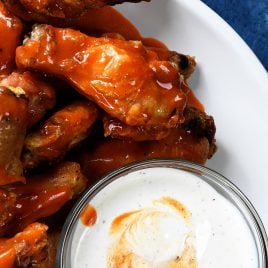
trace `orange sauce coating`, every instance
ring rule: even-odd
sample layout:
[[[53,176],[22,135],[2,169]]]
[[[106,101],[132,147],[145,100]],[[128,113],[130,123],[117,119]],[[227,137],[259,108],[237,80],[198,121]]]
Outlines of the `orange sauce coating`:
[[[5,74],[11,71],[11,70],[14,66],[15,49],[19,45],[20,37],[20,36],[22,32],[22,25],[21,21],[10,13],[5,7],[2,1],[0,1],[0,57],[0,74]]]
[[[71,199],[72,194],[68,186],[56,187],[38,192],[38,189],[35,194],[20,197],[16,203],[15,213],[17,220],[17,224],[16,228],[19,230],[25,227],[29,224],[43,217],[46,217],[55,213],[69,200]]]

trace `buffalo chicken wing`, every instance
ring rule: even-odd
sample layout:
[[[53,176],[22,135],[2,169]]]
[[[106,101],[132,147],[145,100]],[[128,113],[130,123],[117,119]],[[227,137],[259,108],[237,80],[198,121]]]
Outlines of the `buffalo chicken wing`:
[[[110,115],[124,122],[129,125],[160,126],[168,128],[173,127],[184,120],[183,113],[187,100],[188,88],[172,62],[159,60],[157,53],[144,47],[140,41],[129,41],[107,38],[90,37],[72,29],[61,29],[46,25],[39,25],[34,27],[30,37],[22,46],[17,48],[16,59],[17,65],[22,68],[40,71],[61,77],[68,81],[81,93],[95,102]]]
[[[80,162],[84,173],[91,182],[93,182],[98,178],[115,169],[127,164],[140,160],[160,158],[173,158],[192,161],[201,164],[205,163],[208,158],[211,157],[211,152],[215,147],[214,143],[210,144],[206,137],[197,137],[190,131],[185,130],[181,128],[173,128],[167,137],[158,141],[148,141],[140,142],[129,140],[107,139],[102,140],[95,144],[92,149],[85,150],[84,154],[79,154]]]
[[[29,168],[36,167],[39,163],[57,160],[63,157],[67,151],[87,137],[92,126],[95,122],[98,116],[98,109],[93,103],[86,101],[77,101],[60,110],[53,115],[38,129],[34,132],[29,134],[26,138],[25,143],[25,151],[23,155],[23,164],[25,168]]]
[[[79,164],[71,162],[64,162],[55,167],[51,170],[41,175],[37,175],[28,179],[26,185],[18,184],[9,185],[0,191],[0,200],[3,201],[0,206],[0,211],[2,215],[0,218],[0,234],[4,235],[20,231],[28,225],[39,219],[52,215],[59,211],[67,202],[79,196],[84,190],[87,184],[86,178],[82,175]]]

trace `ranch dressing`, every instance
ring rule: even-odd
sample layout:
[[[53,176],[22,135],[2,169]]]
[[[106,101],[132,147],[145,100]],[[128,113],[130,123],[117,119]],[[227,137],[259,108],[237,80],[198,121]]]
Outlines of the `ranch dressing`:
[[[166,268],[171,267],[186,268],[236,268],[240,267],[247,268],[259,268],[258,255],[255,241],[251,230],[247,222],[238,208],[226,198],[196,174],[173,168],[155,167],[132,172],[113,181],[101,190],[88,202],[87,206],[95,211],[94,221],[89,220],[90,226],[85,225],[81,219],[86,210],[82,212],[74,230],[71,251],[71,267],[83,267],[114,268],[126,267],[141,268],[145,267]]]

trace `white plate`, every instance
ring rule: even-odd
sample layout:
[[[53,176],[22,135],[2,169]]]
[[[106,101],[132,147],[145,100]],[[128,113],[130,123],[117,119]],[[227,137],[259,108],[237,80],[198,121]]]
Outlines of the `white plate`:
[[[119,9],[140,29],[143,35],[155,37],[165,42],[170,49],[197,56],[198,67],[191,80],[192,87],[205,106],[208,113],[214,116],[217,128],[216,134],[218,149],[212,160],[208,161],[207,166],[221,173],[237,185],[248,197],[254,205],[268,230],[268,77],[265,70],[251,51],[238,35],[216,14],[200,1],[196,0],[153,0],[149,3],[131,4],[120,5]]]

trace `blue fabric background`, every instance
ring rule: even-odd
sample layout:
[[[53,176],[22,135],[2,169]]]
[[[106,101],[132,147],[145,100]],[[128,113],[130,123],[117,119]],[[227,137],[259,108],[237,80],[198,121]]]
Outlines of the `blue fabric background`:
[[[235,29],[238,34],[242,37],[255,53],[267,70],[268,70],[268,0],[201,0],[205,3],[215,11],[227,22]]]

